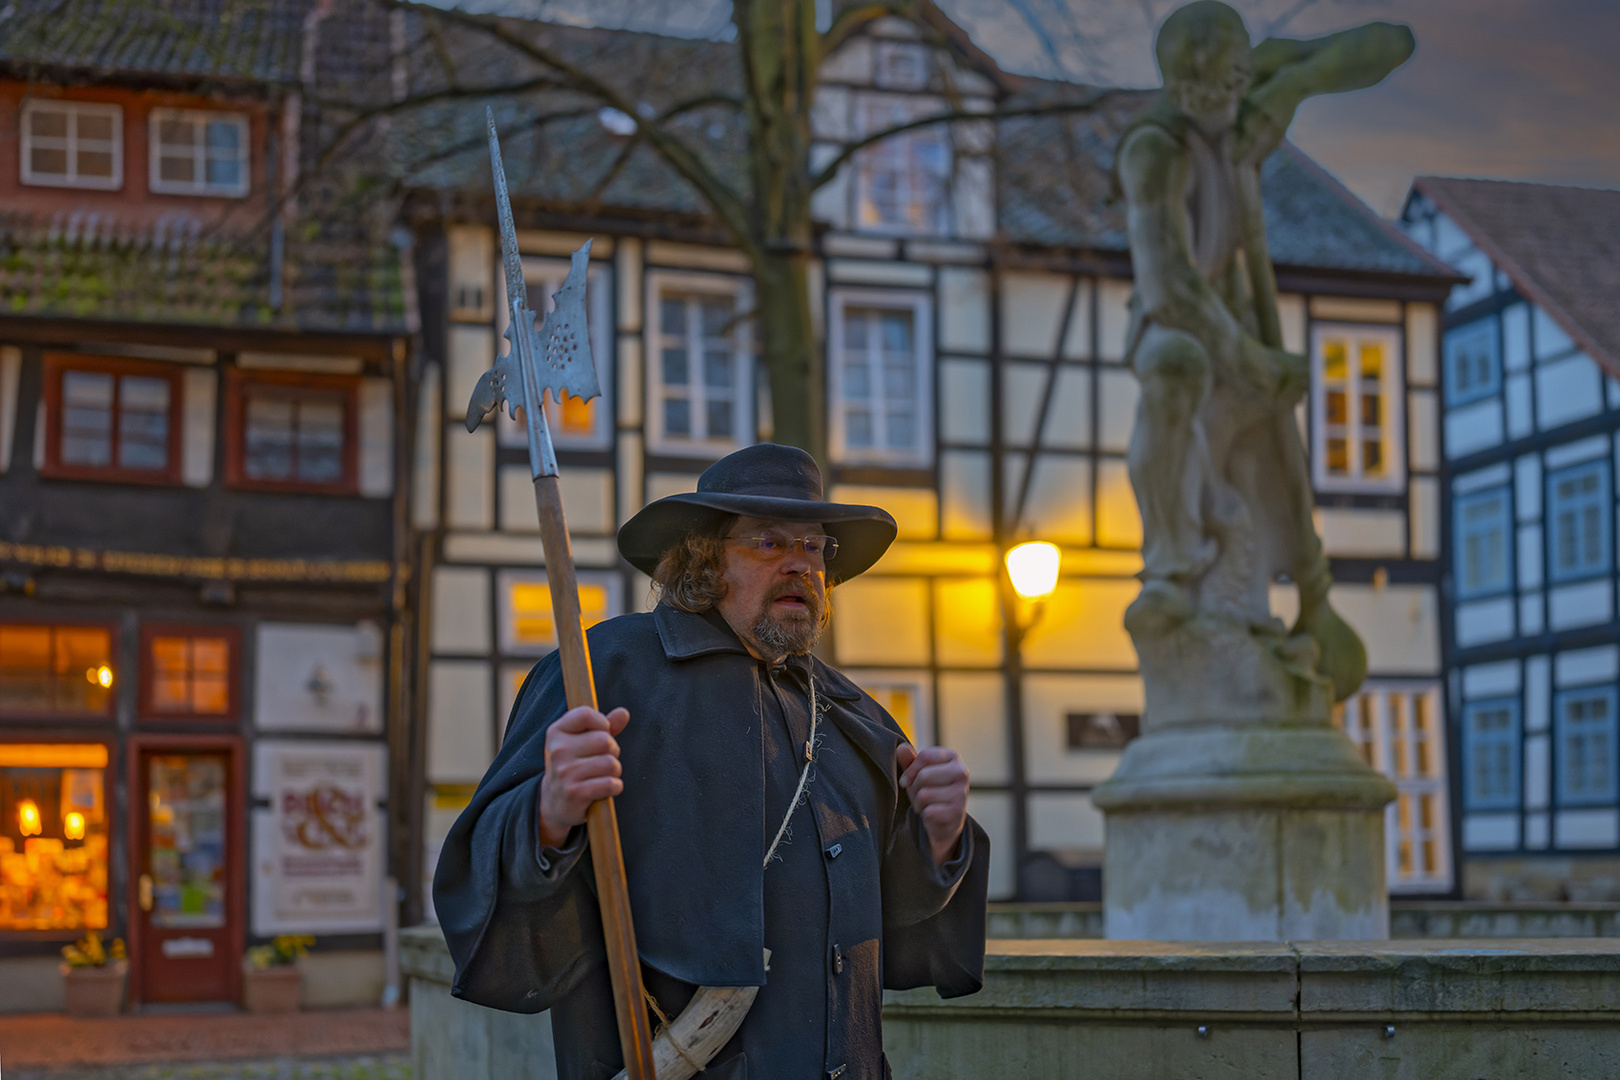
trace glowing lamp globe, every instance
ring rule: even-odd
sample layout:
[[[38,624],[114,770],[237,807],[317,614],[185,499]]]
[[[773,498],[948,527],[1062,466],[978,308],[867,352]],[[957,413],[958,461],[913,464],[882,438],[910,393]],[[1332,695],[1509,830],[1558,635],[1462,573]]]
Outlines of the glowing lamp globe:
[[[78,841],[84,839],[86,823],[84,815],[76,811],[67,813],[64,818],[64,837],[68,840]]]
[[[32,799],[24,799],[18,804],[17,811],[19,832],[23,837],[36,836],[40,835],[42,831],[42,819],[37,805]]]
[[[1027,600],[1043,600],[1055,591],[1061,562],[1061,553],[1057,546],[1047,542],[1031,541],[1017,545],[1006,553],[1006,563],[1013,586],[1018,595]]]

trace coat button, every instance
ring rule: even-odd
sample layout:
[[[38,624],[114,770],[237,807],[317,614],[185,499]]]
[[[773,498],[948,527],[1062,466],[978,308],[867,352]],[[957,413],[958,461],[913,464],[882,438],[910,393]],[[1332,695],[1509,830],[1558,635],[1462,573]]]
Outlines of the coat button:
[[[842,848],[841,843],[837,843],[826,849],[826,854],[829,859],[835,859],[841,854]]]
[[[840,946],[836,944],[833,947],[833,966],[835,975],[841,975],[843,971],[844,963]]]
[[[847,1065],[841,1065],[828,1071],[828,1080],[836,1080],[844,1074],[847,1068]]]

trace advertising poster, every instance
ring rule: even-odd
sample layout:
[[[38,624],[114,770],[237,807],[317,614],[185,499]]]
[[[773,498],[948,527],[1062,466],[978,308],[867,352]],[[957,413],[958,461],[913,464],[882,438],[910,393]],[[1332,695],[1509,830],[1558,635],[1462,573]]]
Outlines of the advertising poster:
[[[385,750],[379,743],[261,740],[255,748],[254,785],[256,799],[268,802],[254,811],[254,893],[253,930],[257,935],[373,932],[382,930],[381,887],[386,839],[385,819],[379,807],[385,784]]]

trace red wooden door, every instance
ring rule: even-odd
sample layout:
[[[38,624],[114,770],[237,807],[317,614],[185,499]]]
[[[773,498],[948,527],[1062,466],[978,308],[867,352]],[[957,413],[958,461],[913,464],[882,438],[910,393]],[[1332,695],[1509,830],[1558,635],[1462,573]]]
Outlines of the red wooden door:
[[[239,779],[228,749],[140,748],[136,765],[135,811],[139,819],[135,834],[137,949],[136,965],[140,1000],[147,1002],[231,1001],[236,998],[242,936],[240,904],[236,902],[242,870]]]

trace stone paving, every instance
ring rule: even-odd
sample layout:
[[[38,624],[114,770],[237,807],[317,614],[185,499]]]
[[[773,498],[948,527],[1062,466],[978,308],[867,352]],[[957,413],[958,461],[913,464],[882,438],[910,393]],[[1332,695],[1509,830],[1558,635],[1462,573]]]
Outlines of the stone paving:
[[[408,1054],[315,1059],[300,1059],[287,1057],[229,1062],[199,1062],[167,1063],[60,1070],[4,1070],[0,1075],[3,1080],[410,1080],[412,1072]]]

